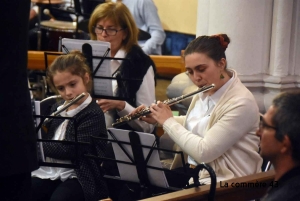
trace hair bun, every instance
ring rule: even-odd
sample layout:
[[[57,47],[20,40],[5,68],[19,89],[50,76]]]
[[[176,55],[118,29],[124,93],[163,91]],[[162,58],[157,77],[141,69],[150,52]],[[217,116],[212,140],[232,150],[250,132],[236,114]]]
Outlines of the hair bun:
[[[218,35],[214,35],[210,36],[210,38],[214,38],[218,39],[221,45],[225,52],[226,48],[227,50],[228,45],[230,42],[230,40],[226,34],[216,34]]]

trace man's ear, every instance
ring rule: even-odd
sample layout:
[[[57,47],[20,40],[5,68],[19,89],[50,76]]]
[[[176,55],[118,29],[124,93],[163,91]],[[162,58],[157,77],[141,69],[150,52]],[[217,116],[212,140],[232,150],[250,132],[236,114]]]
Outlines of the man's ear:
[[[292,155],[292,145],[289,137],[287,136],[289,135],[284,135],[282,142],[281,140],[282,144],[281,153],[285,154]]]

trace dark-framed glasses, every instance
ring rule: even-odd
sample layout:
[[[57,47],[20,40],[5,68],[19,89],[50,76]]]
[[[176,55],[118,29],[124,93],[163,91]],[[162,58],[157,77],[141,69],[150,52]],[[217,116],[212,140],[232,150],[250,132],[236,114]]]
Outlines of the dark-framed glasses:
[[[267,129],[274,129],[276,132],[277,128],[277,127],[272,126],[268,124],[263,120],[265,119],[261,119],[259,124],[259,128],[260,130]]]
[[[102,34],[104,30],[104,32],[108,35],[110,36],[114,36],[118,33],[117,32],[124,30],[123,28],[118,30],[117,29],[109,28],[106,29],[101,27],[94,27],[95,33],[98,34]]]

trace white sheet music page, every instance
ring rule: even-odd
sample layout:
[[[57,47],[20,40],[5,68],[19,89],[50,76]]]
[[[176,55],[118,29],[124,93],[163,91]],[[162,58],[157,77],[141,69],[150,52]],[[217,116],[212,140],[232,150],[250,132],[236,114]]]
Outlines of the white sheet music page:
[[[69,52],[73,50],[77,50],[81,52],[82,52],[82,45],[86,43],[90,44],[92,47],[92,52],[93,56],[103,56],[107,50],[107,49],[111,47],[109,42],[90,40],[71,39],[67,38],[63,38],[62,43]],[[113,96],[112,85],[112,79],[107,79],[95,78],[93,79],[94,89],[94,94],[97,95]],[[110,64],[110,59],[104,59],[104,60],[100,67],[97,71],[96,76],[111,77],[112,77],[112,74]],[[100,59],[95,59],[94,57],[93,62],[93,70],[94,72],[96,68],[100,61]],[[107,57],[111,57],[110,51],[107,55]],[[66,51],[62,48],[64,53],[66,53]]]
[[[129,165],[121,163],[117,163],[121,179],[126,181],[139,182],[136,167],[133,165]],[[169,186],[167,180],[165,176],[164,171],[147,168],[148,177],[151,184],[159,187],[168,188]],[[113,134],[117,139],[119,141],[130,142],[129,135],[130,131],[112,128],[108,128]],[[155,141],[155,136],[152,134],[139,132],[135,132],[139,134],[141,145],[152,146]],[[113,149],[115,154],[116,160],[131,162],[131,161],[117,143],[112,142]],[[158,150],[153,150],[153,151],[147,165],[159,168],[163,168],[162,167],[159,156]],[[123,147],[128,154],[133,158],[133,153],[130,145],[122,144]],[[143,148],[143,155],[145,160],[150,150],[150,148]],[[108,135],[110,139],[112,139],[109,133]]]

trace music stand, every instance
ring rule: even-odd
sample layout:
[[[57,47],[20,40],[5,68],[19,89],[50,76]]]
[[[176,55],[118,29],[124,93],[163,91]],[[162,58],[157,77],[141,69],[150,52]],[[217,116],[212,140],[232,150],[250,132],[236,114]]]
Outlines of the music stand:
[[[111,81],[116,79],[118,84],[119,89],[123,81],[133,82],[134,81],[142,81],[142,79],[138,79],[130,78],[132,79],[125,78],[121,78],[121,75],[118,74],[118,70],[114,73],[111,72],[111,69],[109,64],[110,60],[120,60],[124,62],[128,62],[129,60],[125,58],[110,57],[110,43],[101,41],[82,40],[74,39],[62,39],[62,46],[65,53],[69,52],[72,50],[81,50],[87,60],[87,64],[88,64],[91,70],[92,76],[94,82],[93,93],[91,94],[93,98],[97,98],[117,100],[123,100],[128,101],[128,97],[119,97],[113,96],[112,86]]]
[[[177,174],[184,174],[194,178],[194,186],[200,186],[198,172],[203,168],[207,169],[211,175],[212,182],[209,200],[212,200],[214,196],[216,185],[216,179],[214,171],[206,164],[201,164],[195,168],[192,175],[186,173],[176,172],[162,168],[159,159],[158,151],[161,150],[181,155],[183,163],[184,165],[183,153],[181,152],[162,149],[155,147],[155,137],[151,134],[118,129],[109,128],[108,131],[111,137],[108,139],[97,137],[93,137],[92,143],[96,140],[102,140],[112,142],[116,159],[107,158],[90,155],[85,155],[96,160],[117,162],[120,174],[120,178],[117,177],[105,176],[110,179],[117,179],[132,182],[137,182],[140,186],[140,190],[139,194],[141,199],[153,196],[153,187],[160,187],[166,192],[181,190],[180,188],[170,187],[165,179],[164,172],[168,171]]]

